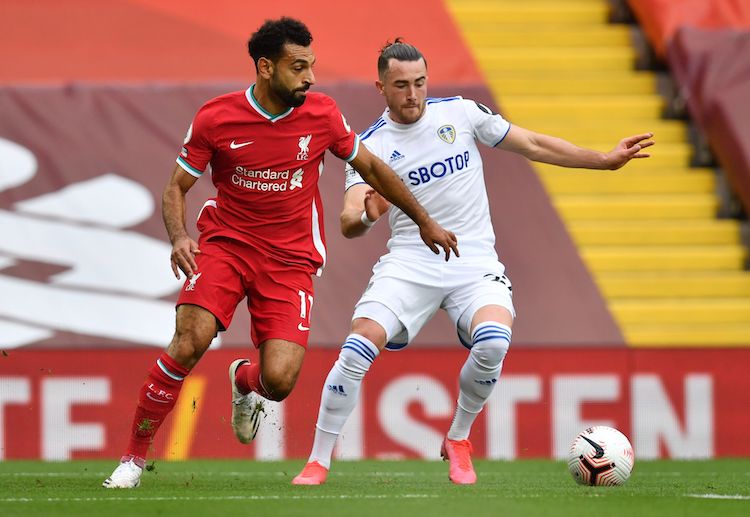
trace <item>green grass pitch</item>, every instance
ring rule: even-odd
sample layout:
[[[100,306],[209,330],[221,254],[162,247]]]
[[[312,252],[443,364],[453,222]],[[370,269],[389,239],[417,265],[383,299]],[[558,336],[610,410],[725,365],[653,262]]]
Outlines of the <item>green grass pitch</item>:
[[[475,486],[454,486],[447,480],[447,463],[421,461],[380,461],[336,462],[326,484],[318,487],[296,487],[289,483],[303,465],[302,461],[266,462],[242,461],[219,461],[155,462],[152,469],[144,473],[141,487],[134,490],[106,490],[99,486],[115,465],[112,461],[78,461],[54,463],[23,461],[0,462],[0,513],[3,517],[64,515],[69,516],[222,516],[243,515],[263,517],[277,516],[438,517],[585,515],[608,516],[750,516],[750,459],[703,461],[637,461],[633,476],[625,486],[614,488],[584,487],[576,485],[561,462],[534,460],[507,462],[477,460],[475,464],[479,479]]]

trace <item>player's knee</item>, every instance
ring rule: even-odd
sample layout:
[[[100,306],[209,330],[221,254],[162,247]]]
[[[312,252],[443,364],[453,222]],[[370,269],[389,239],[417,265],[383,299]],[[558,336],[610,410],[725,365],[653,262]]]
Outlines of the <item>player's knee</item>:
[[[363,317],[355,319],[352,323],[352,335],[364,337],[380,350],[384,348],[387,338],[386,331],[381,324],[371,319]]]
[[[170,356],[174,358],[176,362],[185,367],[190,369],[198,362],[205,352],[210,344],[210,340],[206,343],[201,340],[200,336],[188,330],[189,331],[176,332],[168,350]]]
[[[509,349],[510,343],[510,330],[506,327],[501,327],[489,328],[485,327],[480,337],[480,332],[475,332],[475,341],[470,353],[475,362],[484,369],[493,370],[499,368]]]
[[[345,376],[352,379],[362,379],[368,370],[369,368],[369,364],[365,365],[357,358],[352,357],[351,351],[346,350],[342,350],[334,366]]]
[[[193,317],[192,313],[183,310],[178,315],[175,333],[168,349],[169,354],[180,364],[188,368],[192,368],[201,358],[210,345],[216,333],[215,319],[205,318],[202,319]]]
[[[505,357],[509,348],[509,341],[502,339],[494,339],[481,342],[473,346],[470,353],[475,362],[484,369],[491,370],[497,369],[501,364]]]
[[[364,343],[360,336],[350,335],[340,352],[335,367],[346,377],[357,380],[362,379],[377,356],[378,352],[377,348],[371,343]]]

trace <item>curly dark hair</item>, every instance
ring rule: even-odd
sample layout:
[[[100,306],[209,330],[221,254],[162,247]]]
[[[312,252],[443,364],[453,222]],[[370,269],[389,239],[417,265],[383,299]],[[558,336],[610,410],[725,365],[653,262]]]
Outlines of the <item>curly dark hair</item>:
[[[283,17],[276,20],[266,20],[262,26],[248,39],[248,51],[254,62],[257,70],[259,58],[264,57],[275,62],[281,57],[284,44],[290,43],[306,47],[310,45],[313,39],[311,34],[304,22],[288,17]]]
[[[397,37],[392,43],[388,42],[381,48],[378,59],[378,73],[379,77],[383,77],[388,68],[389,59],[395,59],[399,61],[417,61],[423,58],[426,68],[427,62],[422,53],[414,46],[404,41],[401,37]]]

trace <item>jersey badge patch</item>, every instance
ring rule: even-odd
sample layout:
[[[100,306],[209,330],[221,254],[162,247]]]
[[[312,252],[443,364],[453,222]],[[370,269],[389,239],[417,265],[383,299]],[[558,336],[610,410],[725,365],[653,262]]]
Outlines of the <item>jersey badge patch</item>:
[[[302,183],[303,179],[303,169],[299,167],[293,174],[289,182],[290,186],[290,191],[296,188],[301,188],[303,187]]]
[[[456,135],[455,128],[451,125],[442,125],[437,131],[439,137],[444,141],[449,144],[454,143]]]
[[[307,160],[309,153],[309,145],[312,135],[310,135],[299,137],[298,145],[300,150],[297,155],[297,160]]]

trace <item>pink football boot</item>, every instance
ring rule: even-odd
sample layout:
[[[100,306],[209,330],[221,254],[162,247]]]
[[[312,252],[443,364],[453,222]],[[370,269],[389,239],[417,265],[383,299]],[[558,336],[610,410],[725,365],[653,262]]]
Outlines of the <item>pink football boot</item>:
[[[301,473],[292,480],[292,485],[318,485],[322,484],[326,481],[328,470],[315,460],[306,464]]]
[[[475,484],[477,478],[471,460],[472,446],[469,440],[463,440],[457,441],[446,438],[443,443],[441,449],[441,455],[443,459],[450,461],[449,478],[454,484]]]

